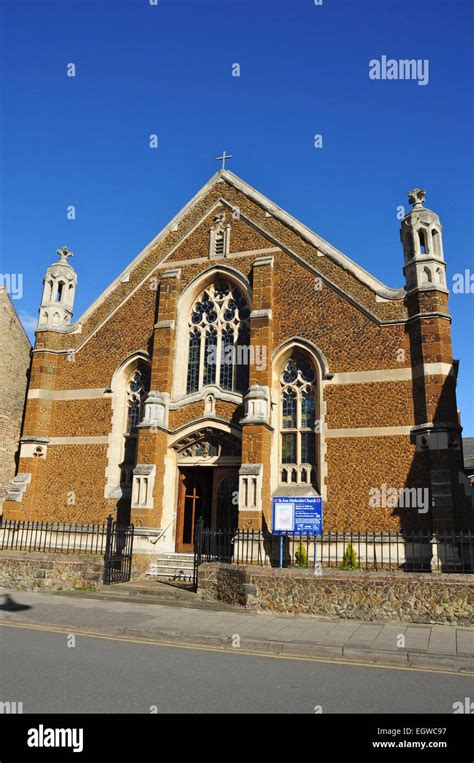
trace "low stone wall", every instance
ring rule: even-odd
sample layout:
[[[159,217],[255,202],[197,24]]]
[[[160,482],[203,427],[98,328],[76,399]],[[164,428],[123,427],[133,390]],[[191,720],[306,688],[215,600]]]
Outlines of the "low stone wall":
[[[203,599],[222,601],[254,610],[378,621],[404,621],[419,623],[474,624],[474,575],[438,575],[417,573],[349,572],[324,570],[322,575],[315,576],[313,571],[248,567],[226,564],[206,563],[199,567],[199,593]]]
[[[135,580],[146,579],[148,573],[153,562],[156,562],[157,556],[148,554],[136,554],[134,551],[132,558],[131,580]]]
[[[103,571],[103,560],[102,556],[34,552],[16,551],[0,551],[0,586],[10,589],[21,590],[64,590],[82,588],[89,588],[101,583]]]

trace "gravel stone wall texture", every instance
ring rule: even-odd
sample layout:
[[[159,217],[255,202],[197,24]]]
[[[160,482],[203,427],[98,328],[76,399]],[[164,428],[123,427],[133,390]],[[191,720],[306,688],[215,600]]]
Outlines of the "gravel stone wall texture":
[[[267,569],[258,569],[242,566],[218,564],[202,564],[199,569],[199,593],[205,600],[218,600],[244,607],[249,610],[311,615],[373,621],[383,621],[452,624],[474,624],[474,579],[467,575],[443,575],[392,573],[351,573],[340,571],[324,571],[322,576],[315,576],[311,571]]]
[[[0,586],[15,590],[67,590],[94,587],[101,582],[103,570],[103,560],[101,556],[83,555],[67,555],[50,553],[1,551],[0,556]]]

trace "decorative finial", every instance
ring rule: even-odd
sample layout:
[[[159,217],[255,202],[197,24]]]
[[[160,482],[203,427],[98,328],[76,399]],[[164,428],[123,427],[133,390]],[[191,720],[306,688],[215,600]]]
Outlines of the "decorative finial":
[[[232,158],[232,155],[226,154],[226,152],[224,149],[222,156],[215,158],[218,160],[222,160],[222,165],[221,170],[224,170],[225,168],[225,163],[226,159],[228,159]]]
[[[74,256],[67,246],[65,246],[57,250],[57,252],[60,256],[60,263],[67,264],[68,264],[68,258]]]
[[[414,189],[408,193],[408,197],[409,203],[413,205],[415,209],[422,207],[426,196],[426,191],[422,189]]]

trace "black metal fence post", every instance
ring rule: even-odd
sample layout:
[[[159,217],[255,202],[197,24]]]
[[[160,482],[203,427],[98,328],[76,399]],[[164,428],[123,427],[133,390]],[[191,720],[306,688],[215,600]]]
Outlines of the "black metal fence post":
[[[112,554],[113,540],[113,518],[111,514],[107,517],[106,534],[106,544],[105,549],[104,560],[103,583],[106,585],[110,584],[110,563]]]
[[[198,568],[202,561],[202,542],[203,534],[204,520],[202,517],[195,523],[194,544],[193,576],[193,590],[197,592],[198,584]]]

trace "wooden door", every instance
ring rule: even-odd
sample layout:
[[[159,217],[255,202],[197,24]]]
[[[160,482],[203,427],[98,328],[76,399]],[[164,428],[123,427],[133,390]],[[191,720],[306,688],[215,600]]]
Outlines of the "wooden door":
[[[177,529],[176,550],[179,552],[187,552],[192,553],[194,549],[194,529],[196,523],[203,513],[203,502],[204,498],[202,481],[196,476],[196,470],[190,470],[188,473],[180,472],[179,479],[179,491],[178,506]]]

